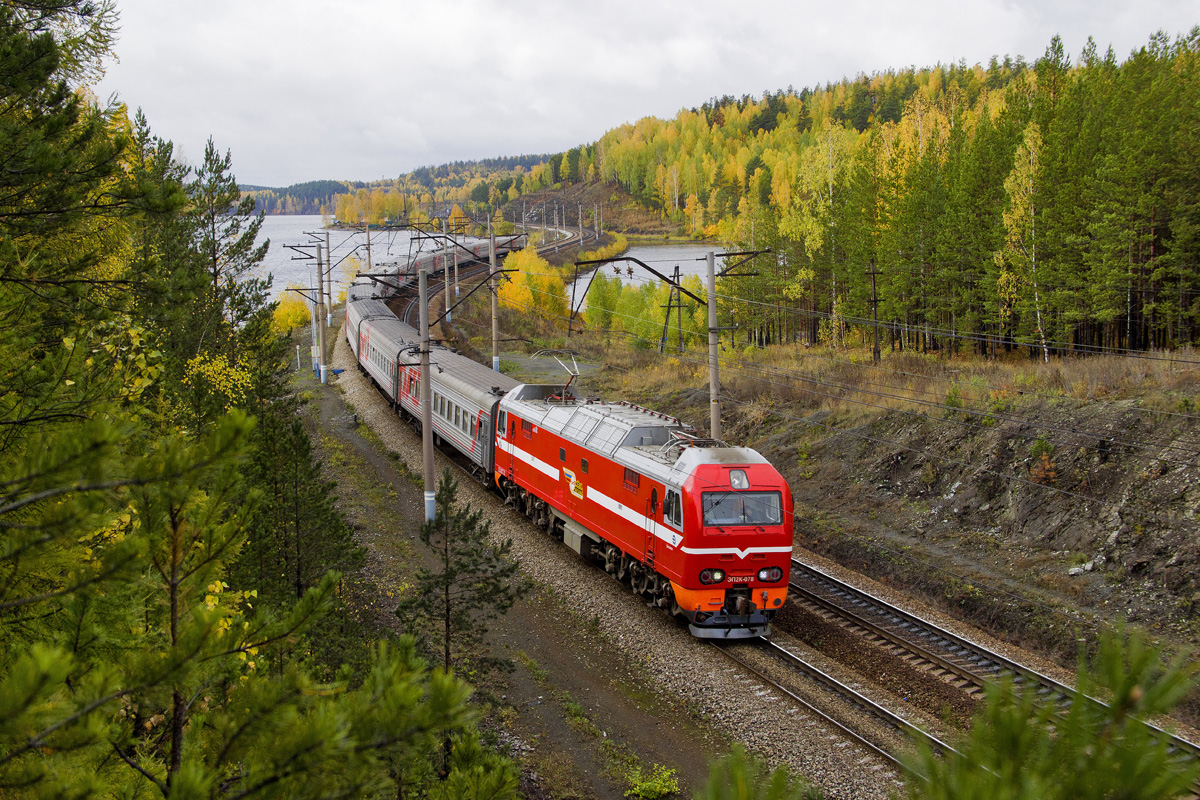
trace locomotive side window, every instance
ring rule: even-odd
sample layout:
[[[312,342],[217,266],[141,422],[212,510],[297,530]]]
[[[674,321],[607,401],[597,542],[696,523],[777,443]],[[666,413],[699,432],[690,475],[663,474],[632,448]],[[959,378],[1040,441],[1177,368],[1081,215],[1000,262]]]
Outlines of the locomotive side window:
[[[507,428],[507,414],[505,410],[500,410],[498,418],[498,430],[503,433]]]
[[[588,473],[588,469],[589,465],[587,459],[581,459],[581,472],[585,474]]]
[[[565,463],[566,459],[566,453],[565,448],[559,448],[559,452],[560,460]]]
[[[676,490],[668,488],[664,505],[664,517],[677,528],[681,528],[682,522],[682,512],[680,495]]]
[[[628,468],[625,468],[624,473],[624,488],[631,491],[636,492],[640,484],[640,475],[636,472]]]

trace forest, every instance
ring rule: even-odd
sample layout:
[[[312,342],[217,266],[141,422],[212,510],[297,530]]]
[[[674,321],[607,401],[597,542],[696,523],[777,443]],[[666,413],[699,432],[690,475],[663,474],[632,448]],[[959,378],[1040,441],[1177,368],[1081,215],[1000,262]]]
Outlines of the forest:
[[[585,154],[587,166],[691,229],[754,248],[770,247],[777,261],[757,280],[738,281],[726,290],[741,297],[787,297],[791,314],[764,305],[751,321],[763,337],[842,335],[847,323],[866,323],[875,304],[894,344],[911,348],[971,347],[988,356],[1021,343],[1044,359],[1054,352],[1176,347],[1193,342],[1200,313],[1196,192],[1200,171],[1199,31],[1173,42],[1159,34],[1123,62],[1089,44],[1073,65],[1056,37],[1035,63],[993,61],[988,68],[957,66],[863,78],[815,92],[785,93],[754,101],[716,101],[667,121],[647,120],[608,133]],[[872,303],[870,272],[876,272],[876,303]]]
[[[360,573],[365,555],[340,513],[298,412],[303,400],[291,383],[291,340],[276,327],[267,282],[249,277],[268,245],[255,242],[263,218],[232,176],[232,157],[209,140],[201,164],[186,167],[142,115],[120,105],[98,106],[90,90],[113,46],[117,19],[114,4],[70,0],[28,0],[0,5],[0,245],[0,680],[0,797],[242,798],[246,797],[515,797],[517,767],[481,745],[468,684],[445,669],[431,670],[414,639],[388,635],[371,609],[378,592]]]
[[[265,214],[303,214],[314,215],[326,213],[326,209],[332,209],[337,196],[356,187],[355,182],[349,182],[329,180],[315,180],[279,188],[245,185],[241,187],[243,196],[252,197],[256,203],[256,209]]]
[[[841,340],[878,314],[890,347],[942,352],[968,350],[991,357],[1023,346],[1033,358],[1065,353],[1139,351],[1190,345],[1200,336],[1200,28],[1174,41],[1160,33],[1122,60],[1090,42],[1074,60],[1056,36],[1035,61],[993,57],[986,66],[962,63],[876,73],[815,88],[713,99],[668,119],[648,118],[608,131],[596,141],[496,175],[473,167],[417,192],[409,175],[390,190],[431,208],[453,202],[488,213],[525,193],[587,181],[614,184],[673,224],[677,234],[774,254],[757,260],[758,278],[727,282],[721,293],[742,299],[772,299],[738,315],[754,342]],[[370,201],[361,191],[355,201],[339,198],[339,217],[361,214]]]
[[[921,349],[972,348],[987,356],[1022,343],[1041,359],[1055,352],[1165,348],[1190,344],[1200,332],[1200,286],[1197,189],[1200,178],[1200,28],[1174,42],[1160,33],[1122,62],[1090,42],[1073,64],[1057,36],[1035,62],[992,59],[987,68],[962,65],[880,74],[819,89],[707,103],[667,121],[648,119],[611,131],[583,150],[581,172],[618,183],[690,231],[751,248],[771,248],[775,257],[758,279],[733,282],[723,291],[742,298],[786,297],[785,306],[761,305],[742,320],[760,339],[840,337],[848,324],[865,324],[875,307],[893,345]]]

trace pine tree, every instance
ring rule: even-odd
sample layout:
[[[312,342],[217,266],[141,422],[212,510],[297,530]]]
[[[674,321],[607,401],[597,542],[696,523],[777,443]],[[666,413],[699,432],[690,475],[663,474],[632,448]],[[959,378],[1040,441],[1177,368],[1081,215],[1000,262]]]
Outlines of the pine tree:
[[[1129,800],[1164,800],[1185,794],[1200,773],[1200,764],[1177,753],[1139,720],[1168,712],[1196,685],[1196,667],[1183,656],[1164,667],[1157,650],[1136,637],[1125,639],[1121,631],[1102,640],[1096,658],[1089,664],[1081,660],[1076,693],[1065,716],[1058,717],[1056,707],[1038,696],[1037,687],[1018,688],[1009,681],[989,686],[987,701],[966,741],[942,758],[925,745],[909,763],[908,797],[925,800],[1097,800],[1120,797]],[[1085,696],[1096,696],[1102,690],[1107,691],[1107,706],[1089,701]]]
[[[420,539],[430,550],[436,566],[432,569],[420,567],[406,598],[396,612],[409,630],[425,638],[441,652],[444,669],[450,671],[455,664],[488,667],[500,664],[479,650],[489,622],[506,613],[529,589],[529,581],[520,577],[518,564],[511,559],[511,539],[497,546],[490,543],[490,524],[484,521],[482,511],[457,507],[457,484],[448,468],[438,482],[435,519],[422,525]]]

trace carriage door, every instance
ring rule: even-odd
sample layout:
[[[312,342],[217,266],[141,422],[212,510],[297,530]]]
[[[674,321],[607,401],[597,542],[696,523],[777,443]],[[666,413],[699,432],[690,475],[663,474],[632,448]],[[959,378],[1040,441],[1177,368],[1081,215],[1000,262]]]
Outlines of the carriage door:
[[[502,458],[507,477],[511,480],[514,480],[513,469],[513,459],[512,448],[515,438],[512,434],[511,426],[516,424],[512,417],[504,410],[499,410],[495,435],[506,441],[508,446],[503,450],[503,455],[498,451],[496,455],[498,459]]]
[[[648,504],[646,519],[645,562],[648,566],[654,566],[656,538],[654,532],[659,510],[659,499],[657,489],[652,487],[651,495]]]

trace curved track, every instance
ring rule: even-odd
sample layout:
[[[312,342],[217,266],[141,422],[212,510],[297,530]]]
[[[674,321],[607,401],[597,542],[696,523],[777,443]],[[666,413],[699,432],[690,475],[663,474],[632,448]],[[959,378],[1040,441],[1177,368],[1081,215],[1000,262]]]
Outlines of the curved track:
[[[1044,702],[1054,704],[1062,714],[1080,696],[1073,688],[935,624],[907,612],[884,600],[852,586],[814,566],[792,559],[790,599],[896,653],[915,667],[925,669],[971,694],[978,694],[989,683],[1009,678],[1016,685],[1033,687]],[[1181,756],[1200,758],[1200,746],[1169,732],[1152,723],[1142,722]],[[1102,703],[1095,698],[1081,696],[1088,702]]]
[[[410,280],[400,285],[400,289],[393,297],[393,304],[397,317],[403,322],[411,327],[418,327],[414,317],[418,312],[415,282]],[[561,247],[581,246],[590,234],[576,230],[560,229],[560,233],[566,234],[565,238],[541,245],[536,249],[540,255],[552,252]],[[490,273],[490,264],[485,261],[472,260],[459,264],[459,281]],[[429,297],[435,297],[445,290],[446,280],[430,281],[428,288]]]

